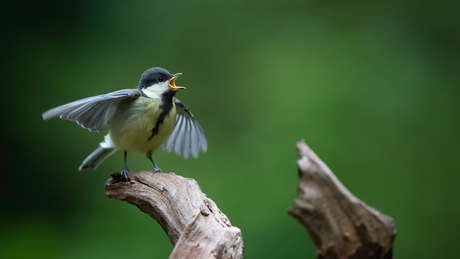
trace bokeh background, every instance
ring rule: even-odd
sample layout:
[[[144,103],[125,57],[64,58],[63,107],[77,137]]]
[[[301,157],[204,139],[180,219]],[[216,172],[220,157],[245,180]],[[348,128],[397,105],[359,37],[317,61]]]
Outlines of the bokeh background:
[[[159,150],[153,157],[162,169],[196,179],[203,190],[242,232],[245,245],[245,258],[315,258],[315,248],[306,231],[285,212],[296,196],[297,177],[295,143],[303,138],[352,192],[368,204],[393,217],[398,231],[394,248],[395,258],[456,258],[460,252],[460,133],[460,30],[459,1],[395,1],[365,2],[280,0],[276,1],[52,1],[1,1],[0,10],[2,100],[1,107],[0,253],[0,258],[167,258],[172,249],[171,243],[158,224],[135,207],[106,197],[104,185],[110,174],[121,169],[123,161],[121,151],[112,156],[95,171],[77,171],[78,166],[103,138],[103,133],[90,133],[72,122],[55,119],[44,122],[40,114],[46,110],[77,99],[136,86],[142,72],[152,66],[162,66],[174,73],[183,72],[177,83],[188,88],[177,95],[191,109],[205,129],[209,142],[209,151],[196,159],[185,159]],[[141,154],[129,154],[128,161],[131,170],[151,170],[151,163]]]

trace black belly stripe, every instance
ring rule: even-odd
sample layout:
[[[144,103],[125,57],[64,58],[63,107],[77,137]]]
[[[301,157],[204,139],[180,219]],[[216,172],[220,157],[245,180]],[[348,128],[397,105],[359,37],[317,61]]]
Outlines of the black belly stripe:
[[[164,122],[165,117],[170,114],[171,111],[173,107],[173,97],[175,93],[175,91],[169,91],[165,93],[164,93],[162,97],[162,103],[160,106],[161,112],[159,117],[153,129],[152,128],[152,133],[148,139],[147,141],[150,141],[154,136],[158,134],[159,130],[159,128]]]

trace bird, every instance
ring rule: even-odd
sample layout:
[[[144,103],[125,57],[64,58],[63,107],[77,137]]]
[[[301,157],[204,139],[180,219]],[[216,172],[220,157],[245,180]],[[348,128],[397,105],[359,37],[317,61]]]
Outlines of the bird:
[[[182,73],[171,74],[168,70],[160,67],[153,67],[146,70],[141,76],[137,89],[125,89],[105,94],[85,98],[50,109],[42,114],[44,121],[56,117],[75,122],[84,128],[92,132],[98,132],[109,126],[108,134],[104,136],[104,141],[83,161],[79,168],[80,171],[89,168],[95,169],[107,158],[119,150],[124,151],[124,168],[120,171],[122,180],[128,181],[127,152],[144,153],[154,166],[153,172],[162,172],[152,158],[152,154],[160,148],[169,152],[174,148],[175,153],[182,156],[186,159],[191,155],[197,159],[200,150],[207,152],[208,144],[203,128],[185,104],[174,96],[177,92],[185,87],[175,85],[175,81]]]

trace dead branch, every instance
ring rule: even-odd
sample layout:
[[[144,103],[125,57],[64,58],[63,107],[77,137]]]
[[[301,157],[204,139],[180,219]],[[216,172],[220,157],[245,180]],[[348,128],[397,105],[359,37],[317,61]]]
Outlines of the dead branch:
[[[215,203],[204,194],[194,179],[185,178],[171,173],[155,173],[143,171],[129,173],[130,182],[122,182],[115,174],[106,183],[106,193],[109,198],[114,198],[137,206],[140,210],[149,215],[160,224],[170,239],[174,248],[169,258],[242,258],[243,246],[241,231],[237,228],[232,226],[228,218],[218,208]]]
[[[337,178],[327,166],[304,142],[304,141],[297,142],[297,151],[299,158],[297,162],[299,171],[298,197],[287,212],[301,222],[308,231],[317,248],[317,258],[392,258],[392,251],[395,234],[393,219],[368,206],[353,195]]]
[[[327,166],[302,140],[297,144],[299,176],[298,197],[287,212],[301,222],[308,231],[316,246],[318,258],[377,258],[391,259],[395,233],[393,219],[368,206],[353,195],[337,178]],[[142,211],[148,214],[160,224],[170,239],[174,247],[170,258],[242,258],[243,250],[243,244],[240,230],[232,226],[228,218],[217,208],[216,204],[202,193],[200,188],[195,180],[182,177],[174,174],[154,173],[144,171],[129,173],[130,181],[125,183],[115,174],[106,183],[107,196],[135,205]]]

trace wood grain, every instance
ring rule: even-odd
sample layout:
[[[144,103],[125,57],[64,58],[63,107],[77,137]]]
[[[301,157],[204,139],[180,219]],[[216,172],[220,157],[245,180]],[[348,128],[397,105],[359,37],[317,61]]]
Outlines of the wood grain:
[[[130,181],[124,182],[115,175],[106,182],[106,193],[108,197],[127,202],[134,205],[157,221],[162,227],[174,246],[170,258],[242,258],[243,252],[243,243],[240,229],[232,226],[226,215],[221,212],[214,202],[203,193],[195,180],[170,173],[155,173],[143,171],[129,173]]]
[[[306,145],[303,140],[297,143],[299,181],[298,188],[298,197],[287,212],[294,217],[307,229],[317,248],[317,258],[392,258],[393,242],[396,234],[393,219],[368,206],[352,194],[338,179],[322,160]]]

